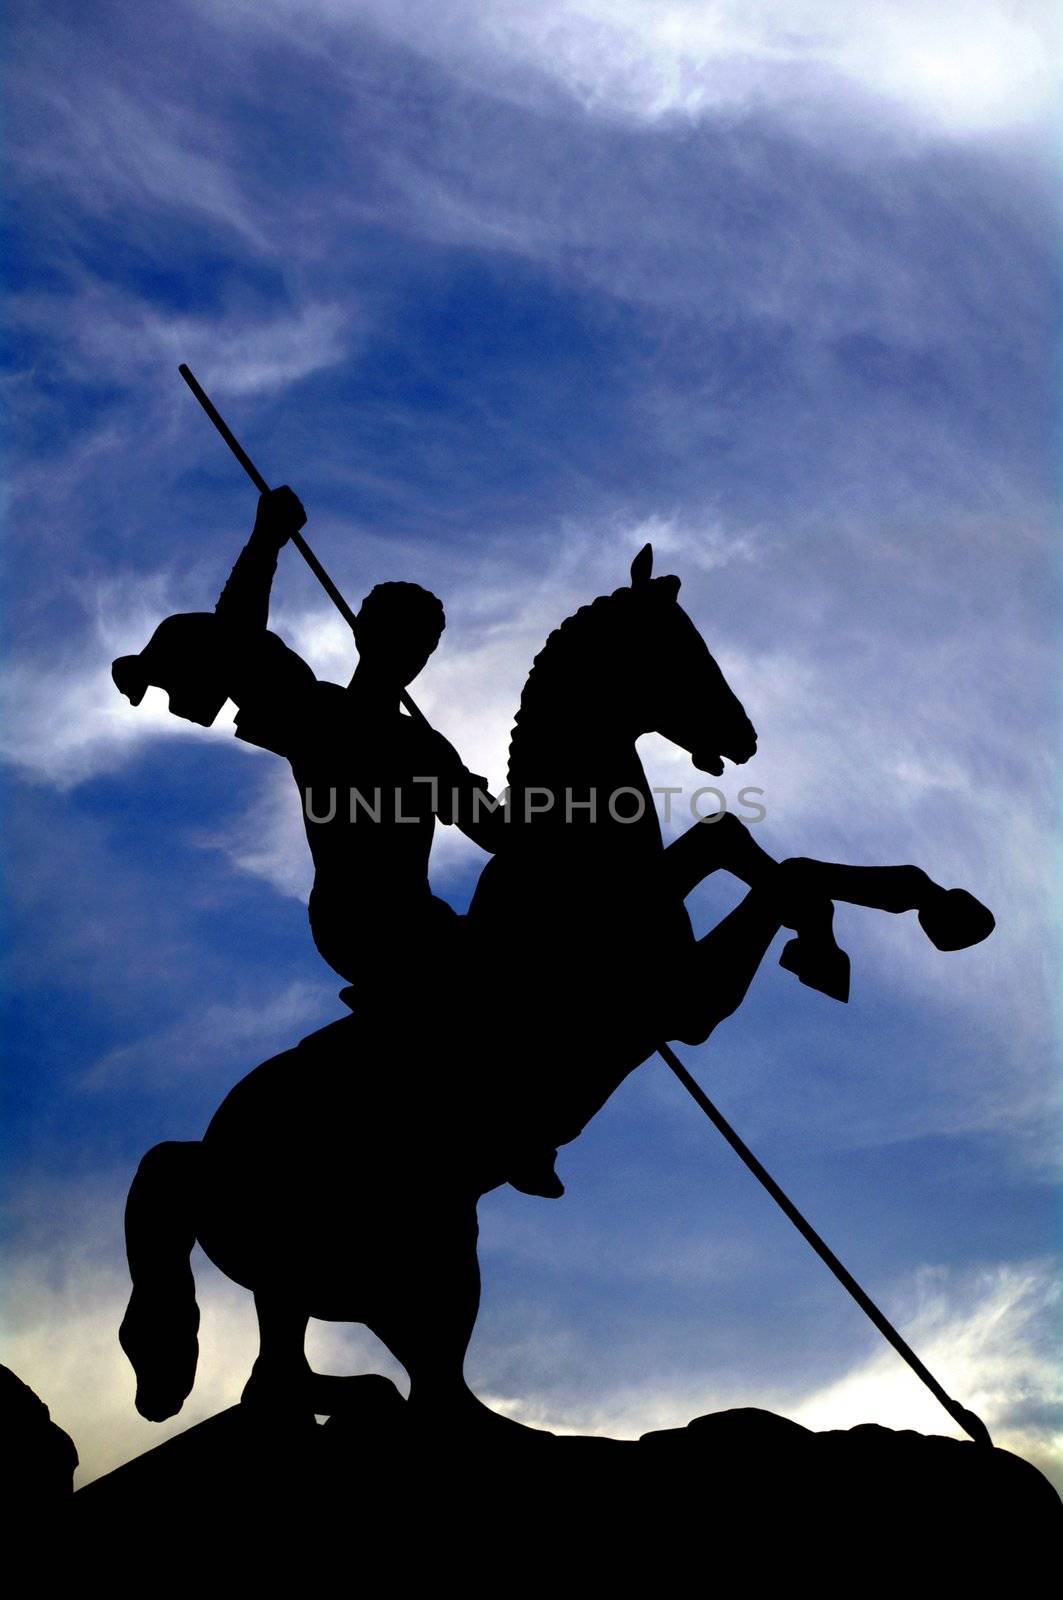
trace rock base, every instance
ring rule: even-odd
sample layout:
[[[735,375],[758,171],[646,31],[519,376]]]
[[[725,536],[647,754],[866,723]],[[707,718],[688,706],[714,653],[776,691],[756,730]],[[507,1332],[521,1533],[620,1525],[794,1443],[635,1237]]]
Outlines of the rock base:
[[[426,1432],[412,1425],[405,1403],[386,1379],[360,1379],[359,1400],[324,1424],[288,1425],[235,1406],[77,1492],[72,1505],[73,1547],[83,1561],[117,1563],[114,1572],[133,1571],[141,1588],[147,1574],[198,1584],[209,1574],[308,1586],[339,1567],[349,1578],[391,1585],[447,1583],[473,1592],[517,1585],[688,1583],[764,1585],[800,1577],[831,1593],[883,1580],[921,1589],[925,1581],[1005,1579],[1014,1592],[1055,1564],[1063,1537],[1063,1503],[1035,1467],[1003,1450],[871,1425],[817,1434],[769,1412],[746,1408],[698,1417],[685,1428],[649,1433],[637,1442],[502,1429],[498,1438]]]

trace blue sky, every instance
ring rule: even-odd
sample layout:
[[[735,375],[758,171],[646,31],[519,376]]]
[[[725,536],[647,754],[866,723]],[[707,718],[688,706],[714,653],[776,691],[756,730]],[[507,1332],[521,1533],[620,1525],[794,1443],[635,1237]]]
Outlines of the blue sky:
[[[472,766],[502,786],[510,724],[529,661],[558,620],[619,582],[648,538],[759,729],[760,753],[722,785],[764,789],[763,844],[775,853],[923,864],[940,882],[967,884],[998,913],[998,933],[976,951],[937,956],[910,919],[838,913],[854,966],[853,1003],[834,1007],[767,962],[743,1011],[687,1059],[725,1111],[946,1385],[1010,1447],[1059,1472],[1055,778],[1058,611],[1054,464],[1057,306],[1053,7],[977,0],[953,4],[706,3],[261,0],[256,4],[13,4],[8,28],[9,286],[5,776],[8,829],[10,1289],[3,1355],[76,1437],[87,1478],[166,1436],[138,1418],[115,1334],[125,1295],[120,1209],[134,1163],[159,1138],[196,1138],[223,1093],[250,1066],[338,1014],[335,980],[313,951],[304,914],[309,875],[295,792],[283,763],[234,742],[228,717],[207,733],[170,718],[155,691],[135,712],[112,689],[110,659],[140,647],[163,614],[210,607],[253,518],[254,495],[176,376],[189,361],[267,477],[301,493],[314,546],[353,602],[385,578],[421,581],[445,598],[449,628],[415,695]],[[492,1404],[548,1426],[629,1434],[730,1405],[759,1404],[823,1428],[867,1420],[949,1433],[953,1425],[885,1347],[666,1074],[647,1063],[560,1161],[569,1195],[552,1205],[504,1190],[482,1204],[485,1300],[468,1372]],[[180,1427],[237,1397],[255,1348],[250,1299],[199,1260],[205,1355]],[[294,554],[282,558],[273,623],[324,677],[350,673],[346,631]],[[397,1370],[362,1329],[314,1326],[314,1358],[336,1370]],[[445,830],[432,860],[436,890],[463,907],[482,858]],[[642,752],[655,782],[695,785],[687,758],[651,737]],[[690,902],[703,928],[736,899],[722,881]]]

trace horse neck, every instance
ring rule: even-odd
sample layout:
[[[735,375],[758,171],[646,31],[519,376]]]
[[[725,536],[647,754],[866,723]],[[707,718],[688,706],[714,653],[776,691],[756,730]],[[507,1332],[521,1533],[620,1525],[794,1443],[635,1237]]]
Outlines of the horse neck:
[[[510,802],[516,822],[526,821],[525,800],[529,796],[533,814],[529,826],[556,838],[558,823],[571,816],[571,826],[565,826],[570,838],[587,842],[586,826],[590,816],[586,802],[594,792],[594,837],[596,844],[658,850],[663,846],[651,789],[635,745],[635,734],[616,720],[573,713],[553,720],[549,729],[522,725],[519,756],[510,765]],[[544,790],[554,797],[550,812],[537,812],[534,790]],[[638,811],[641,798],[641,813],[635,821],[623,820]]]

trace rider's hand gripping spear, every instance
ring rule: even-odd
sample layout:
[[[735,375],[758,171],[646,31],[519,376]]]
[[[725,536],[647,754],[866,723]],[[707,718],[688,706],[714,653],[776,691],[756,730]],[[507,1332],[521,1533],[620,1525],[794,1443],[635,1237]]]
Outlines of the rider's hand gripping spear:
[[[180,374],[247,474],[261,494],[269,492],[269,486],[233,434],[187,365],[183,363],[178,368]],[[307,564],[352,631],[356,629],[356,617],[343,595],[300,532],[294,531],[289,534],[290,541]],[[426,726],[427,721],[404,688],[400,695],[402,705],[413,718]]]
[[[656,1046],[664,1061],[698,1105],[843,1286],[961,1428],[978,1444],[992,1448],[991,1436],[982,1420],[951,1398],[736,1133],[666,1042]],[[266,483],[186,364],[180,365],[180,374],[260,493],[269,492]],[[304,538],[296,530],[289,537],[351,629],[356,625],[355,614]],[[405,710],[422,724],[427,722],[405,689],[401,697]],[[211,722],[221,704],[206,714],[193,716],[192,720]],[[115,680],[124,693],[130,692],[121,679],[120,662],[115,664]]]

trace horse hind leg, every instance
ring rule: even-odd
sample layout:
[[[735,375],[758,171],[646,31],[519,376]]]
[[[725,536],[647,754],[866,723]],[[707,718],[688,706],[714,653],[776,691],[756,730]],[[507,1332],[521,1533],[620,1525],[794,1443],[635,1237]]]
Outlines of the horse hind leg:
[[[314,1376],[307,1360],[304,1347],[309,1315],[303,1307],[280,1288],[259,1286],[253,1291],[259,1328],[259,1352],[241,1396],[243,1406],[269,1413],[271,1417],[312,1418],[315,1408],[313,1394]]]
[[[787,912],[766,889],[754,887],[722,921],[695,944],[681,970],[676,990],[676,1009],[666,1036],[691,1044],[703,1044],[717,1026],[740,1007],[762,961]]]
[[[127,1256],[133,1288],[119,1332],[120,1345],[133,1366],[137,1381],[136,1410],[147,1419],[160,1422],[178,1413],[194,1384],[198,1355],[199,1312],[189,1257],[195,1241],[200,1152],[199,1142],[168,1142],[155,1146],[142,1160],[129,1191],[125,1215]]]

